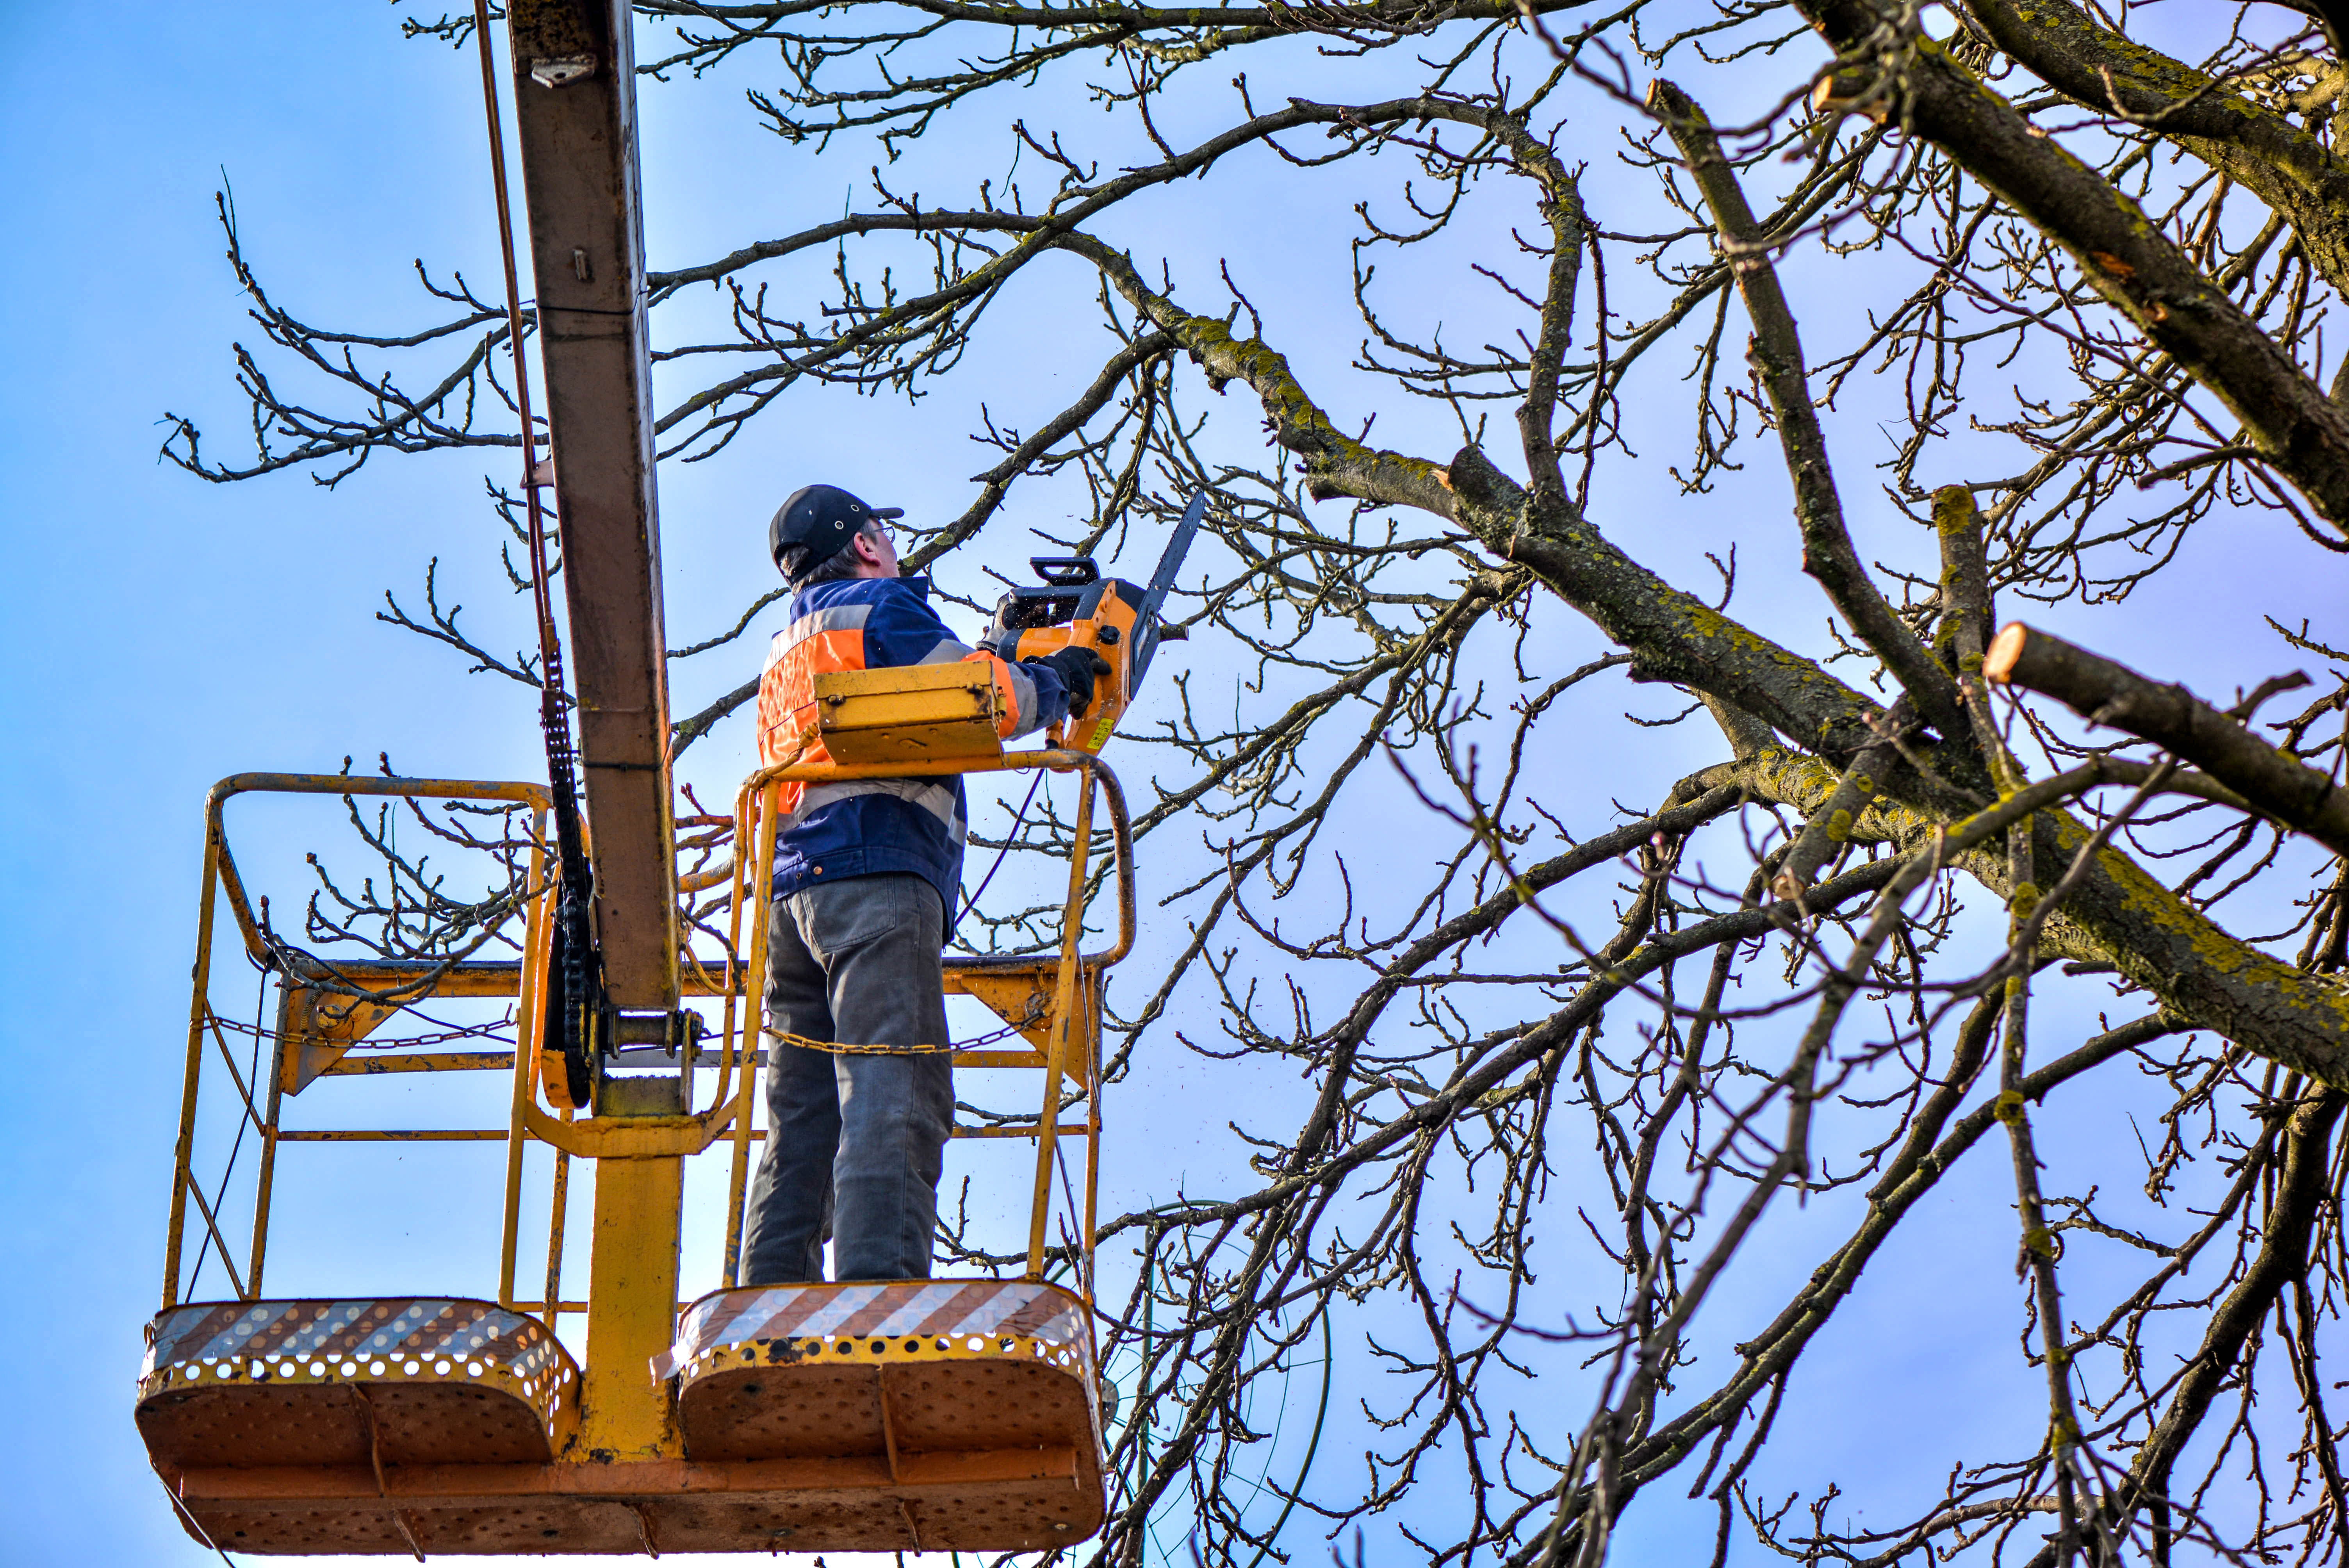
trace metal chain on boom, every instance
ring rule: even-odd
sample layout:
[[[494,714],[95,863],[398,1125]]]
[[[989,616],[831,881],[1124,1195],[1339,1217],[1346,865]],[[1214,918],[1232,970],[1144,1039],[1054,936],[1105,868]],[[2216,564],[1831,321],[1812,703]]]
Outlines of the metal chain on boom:
[[[577,785],[577,760],[567,712],[560,640],[552,608],[545,522],[536,483],[535,435],[519,299],[517,265],[486,0],[474,0],[475,28],[482,72],[489,145],[504,275],[509,336],[523,436],[523,474],[533,600],[540,645],[543,727],[560,877],[550,972],[561,975],[560,1038],[570,1100],[577,1108],[586,1105],[592,1088],[593,1054],[602,1032],[595,1026],[605,1009],[601,968],[591,923],[593,870],[585,850]]]

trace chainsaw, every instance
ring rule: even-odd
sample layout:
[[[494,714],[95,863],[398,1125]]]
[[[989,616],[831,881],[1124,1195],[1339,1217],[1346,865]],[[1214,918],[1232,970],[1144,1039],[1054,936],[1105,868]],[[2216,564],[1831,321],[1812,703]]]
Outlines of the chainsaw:
[[[1204,490],[1193,496],[1146,588],[1122,578],[1104,577],[1092,557],[1032,557],[1030,562],[1042,585],[1016,587],[1004,594],[982,636],[982,645],[1001,658],[1015,661],[1044,657],[1070,646],[1090,647],[1108,664],[1111,672],[1097,678],[1092,704],[1050,732],[1050,743],[1097,755],[1140,687],[1161,641],[1186,640],[1185,629],[1164,625],[1162,609],[1204,516],[1207,497]]]

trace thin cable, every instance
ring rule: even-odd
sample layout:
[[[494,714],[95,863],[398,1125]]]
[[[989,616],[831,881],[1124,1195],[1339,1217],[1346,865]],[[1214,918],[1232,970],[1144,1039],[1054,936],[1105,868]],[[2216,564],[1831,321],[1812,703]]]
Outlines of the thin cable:
[[[258,1062],[270,970],[266,965],[257,965],[261,970],[256,1008],[253,1051],[247,1076],[248,1092],[258,1089]],[[238,1130],[212,1202],[212,1214],[219,1214],[225,1197],[225,1192],[237,1161],[247,1128],[254,1121],[249,1099],[245,1113],[239,1120]],[[209,1224],[187,1287],[188,1295],[195,1295],[202,1273],[213,1242],[214,1227]],[[242,1026],[211,1015],[208,1007],[208,1016],[213,1024],[229,1023],[229,1026],[242,1030]]]
[[[494,64],[486,0],[474,0],[474,13],[484,92],[484,105],[505,286],[510,345],[523,433],[523,479],[533,607],[540,639],[543,727],[562,885],[555,935],[564,987],[563,1028],[564,1053],[574,1072],[582,1070],[592,1037],[589,1021],[600,991],[589,913],[593,871],[585,851],[577,794],[576,760],[566,708],[560,643],[553,617],[545,524],[535,481],[535,431],[523,342],[517,265]]]
[[[203,1544],[216,1553],[227,1568],[238,1568],[226,1551],[212,1538],[178,1494],[177,1490],[164,1475],[160,1466],[154,1466],[155,1473],[164,1486],[167,1496],[188,1526]]]
[[[535,486],[535,432],[526,358],[523,355],[517,266],[492,48],[490,38],[486,0],[474,0],[476,35],[482,73],[489,148],[505,285],[510,349],[512,354],[517,406],[521,419],[523,452],[523,486],[529,524],[528,538],[533,573],[533,606],[539,624],[542,657],[559,660],[559,646],[554,637],[545,569],[543,521]],[[543,689],[552,688],[553,668],[543,668]]]
[[[961,920],[968,916],[1000,867],[1017,838],[1043,777],[1043,771],[1040,769],[1032,773],[1030,786],[1011,828],[984,878],[964,904],[955,922],[958,925]]]

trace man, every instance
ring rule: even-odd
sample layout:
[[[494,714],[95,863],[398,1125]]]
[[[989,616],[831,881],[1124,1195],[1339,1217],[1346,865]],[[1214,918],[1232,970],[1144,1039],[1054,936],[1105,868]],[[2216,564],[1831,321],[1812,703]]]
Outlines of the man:
[[[940,954],[953,924],[966,833],[966,798],[958,776],[784,785],[769,935],[768,1139],[750,1193],[742,1268],[743,1284],[821,1282],[824,1240],[836,1234],[834,1277],[843,1281],[928,1278],[938,1181],[954,1106]],[[821,672],[959,661],[988,665],[1005,740],[1055,724],[1090,706],[1096,676],[1110,667],[1088,648],[1015,664],[957,642],[927,603],[928,581],[901,576],[888,521],[902,509],[874,509],[836,487],[815,485],[795,491],[770,524],[771,554],[794,591],[789,625],[774,639],[758,696],[761,764],[784,761],[814,721],[813,677]],[[781,1034],[892,1052],[820,1050],[782,1042]],[[827,760],[817,740],[798,759]]]

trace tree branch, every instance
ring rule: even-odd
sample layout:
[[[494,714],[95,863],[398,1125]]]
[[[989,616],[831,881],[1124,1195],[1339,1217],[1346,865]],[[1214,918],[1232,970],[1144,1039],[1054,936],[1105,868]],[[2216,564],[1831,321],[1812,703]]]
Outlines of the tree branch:
[[[2124,665],[2015,621],[2002,630],[1984,659],[1986,678],[2055,697],[2091,721],[2125,730],[2194,763],[2264,814],[2310,836],[2338,854],[2349,855],[2349,795],[2326,774],[2304,766],[2177,685],[2158,685]]]
[[[1964,723],[1954,684],[1892,610],[1869,580],[1848,535],[1826,443],[1808,384],[1800,335],[1747,199],[1702,109],[1675,85],[1661,77],[1651,85],[1647,102],[1679,149],[1712,216],[1753,325],[1749,355],[1770,404],[1795,492],[1795,510],[1803,542],[1803,569],[1821,584],[1830,602],[1913,698],[1919,711],[1946,738],[1962,735]]]
[[[1798,7],[1844,58],[1844,69],[1823,87],[1822,103],[1899,123],[1938,146],[2069,253],[2087,283],[2229,407],[2262,456],[2298,487],[2335,531],[2349,536],[2349,418],[2270,335],[2179,250],[2128,197],[1950,57],[1943,46],[1911,30],[1913,21],[1873,0],[1797,0]]]
[[[2349,165],[2309,131],[2212,77],[2097,24],[2068,0],[1968,0],[1967,9],[2000,49],[2082,106],[2099,114],[2116,114],[2158,125],[2161,133],[2283,214],[2300,238],[2304,254],[2335,289],[2349,294]]]

